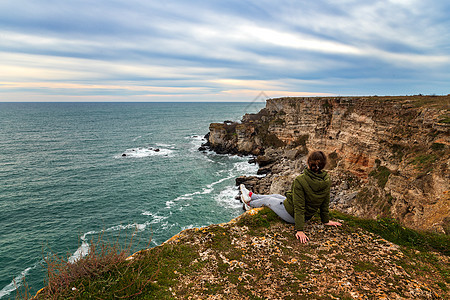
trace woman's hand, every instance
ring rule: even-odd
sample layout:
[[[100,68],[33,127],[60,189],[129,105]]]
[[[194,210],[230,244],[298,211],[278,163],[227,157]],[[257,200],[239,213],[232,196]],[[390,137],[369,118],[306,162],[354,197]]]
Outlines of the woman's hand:
[[[340,222],[330,221],[328,223],[324,223],[324,225],[331,226],[336,226],[334,227],[338,226],[341,226],[342,224]]]
[[[297,233],[295,235],[296,238],[299,239],[301,243],[305,243],[310,240],[309,239],[305,234],[303,231],[297,231]]]

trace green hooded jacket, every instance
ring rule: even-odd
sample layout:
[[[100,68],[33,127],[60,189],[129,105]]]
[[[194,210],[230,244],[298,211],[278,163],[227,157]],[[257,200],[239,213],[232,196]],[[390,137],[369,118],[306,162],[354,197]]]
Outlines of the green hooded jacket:
[[[315,173],[308,169],[306,169],[301,175],[297,176],[293,183],[290,191],[286,192],[286,198],[284,201],[284,205],[287,211],[295,220],[295,231],[303,231],[305,219],[309,219],[320,209],[320,216],[323,223],[329,222],[329,213],[330,191],[331,183],[327,172]]]

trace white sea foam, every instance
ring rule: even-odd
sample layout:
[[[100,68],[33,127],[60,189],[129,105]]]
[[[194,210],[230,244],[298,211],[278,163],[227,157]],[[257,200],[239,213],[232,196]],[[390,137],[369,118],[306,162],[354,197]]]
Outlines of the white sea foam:
[[[205,140],[204,136],[198,135],[192,135],[184,138],[191,140],[192,143],[199,144],[206,142],[206,138]]]
[[[199,195],[204,195],[211,194],[214,190],[214,186],[229,179],[234,177],[231,175],[229,176],[221,179],[210,184],[209,184],[200,191],[197,191],[193,193],[188,193],[180,196],[172,200],[166,201],[166,207],[169,208],[173,207],[176,201],[177,202],[181,200],[192,200],[194,196]]]
[[[176,203],[174,201],[168,200],[170,201],[166,201],[166,202],[165,205],[166,203],[166,208],[170,208],[169,209]]]
[[[27,268],[14,278],[12,282],[3,288],[0,292],[0,299],[4,296],[8,295],[22,285],[22,281],[25,276],[29,273],[29,271],[37,267],[42,262],[38,262],[32,266]],[[89,231],[80,237],[82,243],[80,247],[75,251],[73,255],[69,257],[68,262],[73,263],[79,259],[85,256],[89,253],[89,244],[87,241],[87,236],[97,233],[96,231]]]
[[[24,270],[17,276],[13,279],[11,283],[7,285],[0,290],[0,298],[4,298],[3,297],[8,295],[12,292],[13,292],[22,285],[23,280],[31,270],[37,267],[41,262],[37,262],[39,263],[35,263],[32,267],[29,267]]]
[[[87,236],[90,235],[97,233],[98,232],[93,231],[89,231],[81,236],[80,238],[81,242],[81,246],[69,257],[68,261],[69,263],[73,263],[81,258],[85,256],[89,253],[90,247],[88,242],[87,241]]]
[[[167,216],[161,216],[154,214],[150,212],[145,211],[145,212],[141,213],[143,214],[141,215],[150,216],[153,218],[151,222],[150,220],[150,224],[156,224],[160,223],[164,220],[168,218]]]
[[[138,148],[133,148],[127,149],[121,154],[114,157],[117,158],[142,158],[154,156],[172,156],[174,151],[174,149],[161,148],[157,147],[156,148],[152,147],[140,147]]]
[[[181,229],[181,231],[188,229],[197,228],[203,227],[199,225],[189,224],[191,225],[183,226]]]
[[[106,229],[105,232],[110,232],[124,230],[130,229],[134,229],[138,231],[142,231],[145,230],[146,227],[152,223],[150,222],[146,222],[142,224],[135,223],[124,225],[116,225]]]
[[[168,144],[160,143],[156,143],[157,148],[158,147],[162,147],[170,149],[176,149],[176,145],[174,144]]]
[[[81,242],[81,246],[69,257],[68,262],[73,263],[79,259],[89,254],[90,246],[88,242],[88,235],[98,234],[102,232],[111,232],[130,229],[134,229],[138,232],[144,231],[148,225],[157,223],[152,221],[150,222],[146,222],[142,224],[136,223],[129,224],[125,225],[116,225],[108,228],[103,231],[99,232],[95,231],[90,231],[84,234],[80,238]],[[165,218],[164,216],[160,218]]]
[[[239,161],[234,164],[233,169],[229,172],[236,172],[241,175],[248,175],[246,176],[252,175],[256,175],[258,169],[258,165],[254,164],[251,164],[246,161]]]
[[[203,136],[197,135],[192,135],[184,138],[190,140],[191,148],[190,147],[190,152],[195,153],[197,153],[200,146],[206,142],[206,140]],[[212,154],[216,155],[217,154],[209,150],[206,150],[207,154]]]
[[[238,195],[238,191],[236,187],[232,186],[229,186],[222,190],[216,198],[216,202],[217,201],[219,205],[226,207],[235,209],[241,207],[242,205],[240,201],[234,198]]]

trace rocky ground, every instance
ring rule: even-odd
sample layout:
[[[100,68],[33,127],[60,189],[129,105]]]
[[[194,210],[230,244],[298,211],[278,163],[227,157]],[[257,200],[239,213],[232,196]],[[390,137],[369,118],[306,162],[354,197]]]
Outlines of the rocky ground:
[[[301,244],[294,238],[292,226],[278,220],[268,208],[256,215],[259,210],[252,210],[229,223],[202,228],[185,230],[170,240],[167,244],[178,245],[193,245],[198,256],[190,262],[190,271],[195,268],[196,272],[177,273],[178,285],[171,287],[172,297],[188,299],[449,299],[448,286],[441,274],[443,269],[448,271],[449,263],[448,257],[435,253],[422,254],[421,252],[400,247],[360,228],[350,226],[345,223],[341,228],[330,228],[313,221],[306,226],[305,232],[311,239],[308,244]],[[431,262],[423,259],[423,255],[433,256]]]
[[[71,271],[59,280],[54,281],[39,292],[34,299],[278,299],[450,299],[450,266],[449,257],[441,253],[448,253],[448,239],[444,239],[436,252],[409,242],[416,235],[405,235],[408,246],[399,246],[387,240],[396,240],[386,232],[399,231],[396,236],[404,234],[401,228],[377,221],[368,221],[379,230],[367,226],[367,221],[335,212],[331,216],[344,224],[340,227],[326,227],[314,219],[307,223],[304,231],[311,240],[305,245],[295,239],[293,226],[282,221],[268,208],[252,209],[227,223],[198,228],[186,229],[159,246],[140,251],[118,262],[109,263],[103,259],[104,252],[91,254],[70,267]],[[72,274],[85,270],[91,270],[87,275],[71,279]],[[370,232],[379,232],[385,239]]]

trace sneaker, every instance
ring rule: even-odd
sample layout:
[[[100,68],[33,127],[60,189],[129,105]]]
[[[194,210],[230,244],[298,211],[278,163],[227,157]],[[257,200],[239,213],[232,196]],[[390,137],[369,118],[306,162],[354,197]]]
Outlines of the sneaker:
[[[241,201],[242,199],[243,203],[248,204],[251,200],[250,191],[246,189],[244,184],[240,184],[241,197]]]

